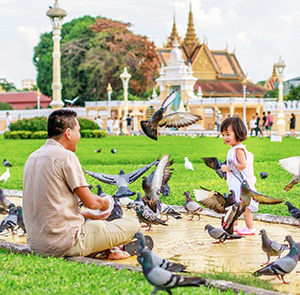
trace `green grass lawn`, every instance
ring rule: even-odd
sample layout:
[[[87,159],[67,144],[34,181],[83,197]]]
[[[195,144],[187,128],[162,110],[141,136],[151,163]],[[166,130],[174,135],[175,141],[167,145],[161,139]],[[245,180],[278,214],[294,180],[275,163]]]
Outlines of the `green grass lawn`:
[[[100,139],[93,139],[81,138],[76,153],[84,169],[96,172],[111,174],[118,174],[121,168],[127,173],[153,161],[164,153],[169,154],[175,161],[173,166],[174,170],[172,177],[169,182],[171,189],[171,195],[165,198],[164,202],[171,204],[183,205],[185,199],[182,193],[187,190],[191,191],[201,185],[207,188],[216,190],[222,193],[227,192],[226,182],[218,177],[213,170],[206,167],[201,158],[215,156],[224,161],[229,147],[224,144],[221,138],[198,137],[194,138],[177,136],[161,136],[157,142],[143,136],[135,136],[133,137],[107,137]],[[271,143],[269,139],[250,138],[245,143],[247,147],[255,156],[254,168],[257,179],[256,187],[259,192],[275,197],[290,201],[296,206],[300,207],[300,201],[298,197],[300,190],[300,185],[295,186],[290,192],[283,192],[283,188],[291,179],[291,175],[278,165],[278,159],[299,155],[300,141],[294,138],[283,138],[283,142]],[[11,178],[5,183],[0,184],[2,188],[22,190],[22,174],[24,164],[29,155],[43,144],[45,140],[6,140],[0,137],[0,153],[2,157],[8,159],[13,166],[10,170]],[[286,205],[281,204],[273,206],[261,205],[259,212],[281,215],[289,215]],[[193,164],[196,171],[187,171],[184,166],[184,159],[186,155]],[[129,186],[134,192],[142,191],[141,178]],[[110,194],[115,192],[116,187],[102,183],[104,191]],[[95,186],[99,182],[86,174],[87,181]],[[262,180],[258,173],[262,171],[268,172],[269,178]],[[95,153],[94,149],[102,149],[101,153]],[[111,153],[112,148],[117,150],[116,154]],[[6,168],[2,167],[0,173],[4,172]]]
[[[218,177],[213,170],[207,168],[201,159],[203,157],[216,156],[221,160],[225,160],[228,148],[220,138],[197,138],[166,136],[162,137],[156,142],[143,136],[136,137],[108,137],[101,139],[81,139],[76,152],[84,169],[111,174],[117,174],[121,168],[129,172],[153,161],[164,153],[169,154],[175,160],[173,176],[169,182],[172,194],[163,201],[170,204],[183,205],[185,199],[182,192],[201,186],[223,192],[227,192],[226,182]],[[1,277],[0,292],[4,294],[10,289],[10,294],[150,294],[153,288],[147,283],[142,274],[125,270],[117,271],[111,268],[86,265],[67,262],[61,259],[36,257],[31,255],[23,256],[0,251]],[[282,143],[271,143],[269,139],[250,138],[245,142],[248,149],[255,155],[255,162],[254,166],[257,179],[256,187],[261,193],[288,200],[300,208],[300,200],[299,196],[300,185],[295,186],[290,192],[284,193],[283,188],[292,177],[278,165],[278,159],[298,155],[300,142],[293,138],[284,138]],[[22,176],[24,164],[29,155],[43,144],[45,140],[4,140],[3,136],[0,136],[0,155],[10,161],[13,166],[10,170],[11,178],[5,183],[0,184],[1,188],[22,190]],[[251,276],[232,276],[226,273],[201,274],[199,275],[219,279],[230,280],[259,287],[272,288],[267,283]],[[182,288],[174,291],[174,294],[219,294],[220,290],[201,288]],[[274,206],[260,206],[260,212],[282,215],[288,215],[287,207],[281,204]],[[183,160],[186,155],[194,165],[195,171],[186,171]],[[140,178],[129,187],[134,191],[142,191]],[[116,187],[102,184],[104,191],[111,194],[115,191]],[[258,173],[262,171],[267,171],[269,176],[266,180],[261,180]],[[99,182],[87,175],[86,180],[95,186]],[[95,153],[94,149],[102,149],[101,153]],[[112,148],[117,150],[116,154],[111,153]],[[0,173],[4,172],[5,168],[1,166]],[[233,292],[225,292],[224,294],[233,294]]]

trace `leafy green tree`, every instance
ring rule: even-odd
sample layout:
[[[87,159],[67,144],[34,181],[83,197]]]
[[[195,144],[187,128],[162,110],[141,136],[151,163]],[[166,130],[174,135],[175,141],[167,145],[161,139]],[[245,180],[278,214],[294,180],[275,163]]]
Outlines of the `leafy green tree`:
[[[4,102],[0,102],[0,110],[13,110],[12,104],[11,106],[9,103]]]
[[[279,92],[278,88],[274,88],[276,89],[270,90],[263,96],[266,98],[278,98]]]
[[[295,87],[295,86],[292,85],[289,92],[288,99],[291,100],[300,100],[300,83],[299,85]]]
[[[128,70],[132,76],[130,80],[130,92],[133,96],[138,96],[144,99],[149,96],[149,93],[154,84],[154,80],[158,75],[159,59],[153,42],[148,41],[146,37],[134,35],[129,29],[130,24],[114,21],[100,17],[96,19],[89,16],[84,16],[63,25],[62,30],[61,53],[62,51],[62,63],[61,67],[63,88],[62,93],[63,98],[72,99],[79,95],[77,103],[83,105],[85,100],[107,100],[107,94],[106,90],[108,83],[111,83],[113,90],[112,99],[119,98],[122,94],[122,83],[120,75],[126,65]],[[39,44],[35,48],[35,52],[33,60],[37,68],[38,74],[37,82],[43,94],[51,96],[52,92],[51,88],[52,80],[52,38],[51,33],[46,33],[41,36]]]
[[[13,92],[17,91],[17,90],[16,86],[12,83],[9,82],[4,79],[4,80],[1,81],[0,84],[2,88],[5,92]]]

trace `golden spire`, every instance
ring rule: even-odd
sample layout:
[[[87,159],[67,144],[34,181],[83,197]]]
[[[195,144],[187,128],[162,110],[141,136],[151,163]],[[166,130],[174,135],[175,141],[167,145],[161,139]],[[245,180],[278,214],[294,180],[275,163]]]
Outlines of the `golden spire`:
[[[190,9],[189,13],[188,26],[186,35],[184,41],[185,45],[190,46],[192,46],[199,42],[197,37],[196,36],[193,19],[192,6],[190,1]]]
[[[180,44],[180,38],[178,34],[175,20],[175,11],[174,9],[173,24],[171,35],[168,38],[167,43],[167,47],[173,47],[173,45],[175,38],[175,36]]]
[[[274,78],[278,78],[278,76],[275,65],[273,65],[273,69],[272,76],[270,77]]]

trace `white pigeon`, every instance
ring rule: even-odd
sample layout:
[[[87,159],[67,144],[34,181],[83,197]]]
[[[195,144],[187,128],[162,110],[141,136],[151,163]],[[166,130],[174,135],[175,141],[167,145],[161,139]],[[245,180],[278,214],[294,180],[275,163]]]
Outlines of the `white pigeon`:
[[[9,168],[6,168],[6,170],[0,177],[0,181],[2,181],[6,182],[11,175],[10,176]]]
[[[76,97],[72,100],[65,99],[64,101],[72,105],[79,99],[79,96]]]
[[[187,157],[184,158],[185,162],[185,167],[187,170],[191,170],[194,171],[193,164],[189,161]]]

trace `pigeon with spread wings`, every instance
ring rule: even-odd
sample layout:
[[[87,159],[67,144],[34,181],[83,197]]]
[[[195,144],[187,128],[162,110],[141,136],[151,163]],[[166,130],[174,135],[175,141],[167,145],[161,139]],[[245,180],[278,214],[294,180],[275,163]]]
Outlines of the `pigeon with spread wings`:
[[[75,103],[79,98],[79,96],[75,97],[73,100],[65,99],[65,102],[70,103],[68,104],[74,105]]]
[[[174,112],[164,116],[164,114],[176,97],[180,89],[176,89],[170,94],[168,96],[164,101],[161,106],[151,117],[148,121],[144,120],[140,122],[142,129],[146,136],[157,141],[158,127],[168,127],[168,128],[172,127],[176,128],[185,127],[193,124],[202,118],[201,116],[188,112]]]
[[[128,184],[131,184],[141,176],[154,165],[155,165],[156,161],[155,161],[147,165],[132,172],[127,174],[126,175],[123,169],[122,169],[118,175],[112,175],[101,173],[92,172],[85,170],[83,171],[86,173],[102,182],[113,185],[117,185],[118,189],[114,196],[118,198],[126,197],[134,195],[135,193],[128,188]]]
[[[291,157],[279,160],[279,162],[280,166],[291,174],[293,178],[292,179],[284,188],[285,191],[288,191],[292,189],[295,184],[300,183],[300,157],[298,156],[294,156],[296,157]]]
[[[220,178],[225,178],[226,180],[226,172],[224,172],[221,170],[221,166],[226,163],[222,163],[215,157],[205,157],[207,158],[202,158],[204,161],[206,166],[214,170]]]

